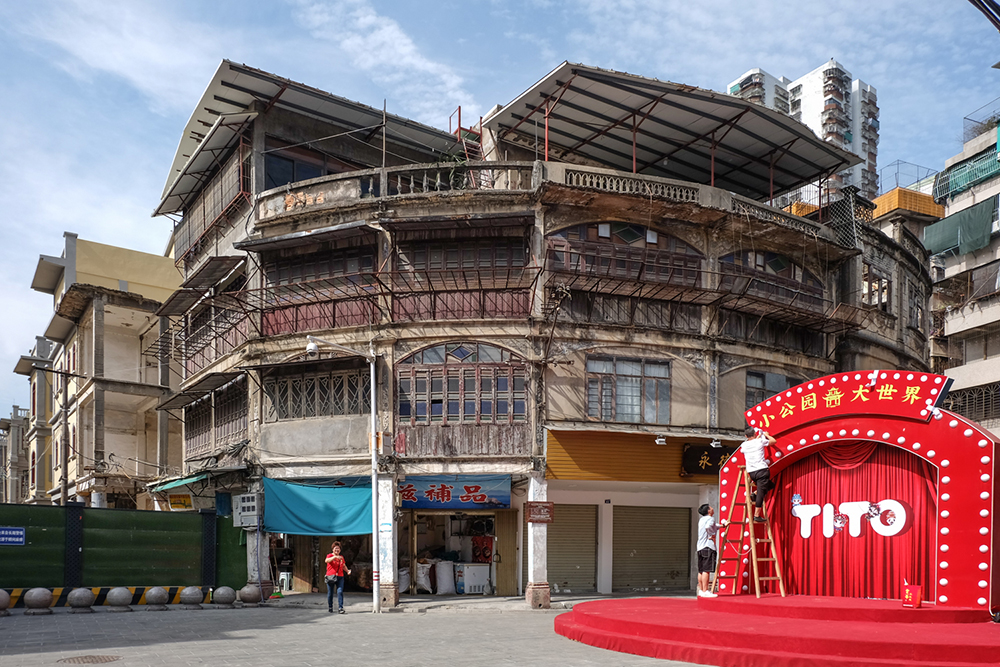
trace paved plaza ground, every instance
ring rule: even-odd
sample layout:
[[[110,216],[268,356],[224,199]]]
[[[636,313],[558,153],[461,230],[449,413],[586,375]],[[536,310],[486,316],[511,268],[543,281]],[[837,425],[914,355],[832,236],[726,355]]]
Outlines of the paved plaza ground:
[[[609,665],[626,667],[677,666],[686,664],[610,652],[571,641],[553,633],[553,618],[567,609],[529,610],[521,599],[450,603],[432,599],[413,602],[402,610],[373,616],[369,598],[351,597],[346,615],[328,614],[324,604],[288,604],[261,608],[148,611],[138,605],[132,613],[109,613],[105,607],[91,614],[71,614],[64,607],[47,616],[25,616],[22,609],[14,609],[11,616],[0,618],[0,667],[27,667],[96,663],[92,657],[111,656],[119,658],[106,664],[129,666],[217,665],[350,667],[363,665],[456,666]]]

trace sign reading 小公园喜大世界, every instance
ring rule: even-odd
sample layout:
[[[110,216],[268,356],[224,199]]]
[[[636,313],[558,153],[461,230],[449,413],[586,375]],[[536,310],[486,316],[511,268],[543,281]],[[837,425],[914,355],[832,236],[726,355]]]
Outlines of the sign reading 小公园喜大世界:
[[[4,526],[0,528],[0,546],[24,546],[26,542],[26,529],[23,527],[14,527]]]
[[[928,373],[882,370],[878,371],[856,371],[829,376],[805,383],[775,395],[745,412],[747,423],[776,436],[810,422],[833,417],[873,413],[898,416],[923,421],[929,420],[935,407],[939,406],[952,382],[949,378]]]
[[[446,509],[504,509],[510,507],[510,475],[439,475],[437,476],[409,476],[397,486],[403,508]]]

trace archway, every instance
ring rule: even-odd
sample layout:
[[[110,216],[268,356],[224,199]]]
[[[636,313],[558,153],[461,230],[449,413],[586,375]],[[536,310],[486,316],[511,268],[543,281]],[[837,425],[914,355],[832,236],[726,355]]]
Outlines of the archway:
[[[881,498],[877,480],[868,489],[861,480],[849,491],[860,497],[845,499],[846,488],[830,489],[832,495],[840,494],[836,504],[822,497],[800,499],[800,509],[775,504],[787,502],[780,489],[768,499],[769,516],[787,543],[777,542],[779,558],[797,551],[807,556],[817,551],[792,542],[799,540],[859,539],[864,531],[870,531],[859,557],[876,558],[885,579],[885,597],[893,596],[908,572],[922,572],[927,581],[908,581],[923,586],[928,600],[952,607],[988,608],[993,612],[1000,604],[991,594],[1000,584],[996,577],[994,525],[998,490],[993,469],[997,439],[976,424],[939,407],[951,380],[935,374],[883,370],[879,371],[840,373],[809,381],[766,400],[745,413],[748,424],[766,430],[778,440],[771,464],[772,478],[787,491],[792,486],[782,475],[797,463],[822,452],[851,459],[844,464],[862,472],[870,463],[863,450],[895,451],[896,467],[904,450],[914,462],[909,467],[910,483],[893,487],[897,495],[914,494],[913,475],[920,475],[930,487],[927,503],[915,497]],[[736,488],[743,457],[738,450],[723,467],[720,477],[720,516],[725,517],[732,501],[743,502],[742,491]],[[919,545],[925,567],[915,570],[900,557],[900,549],[885,548],[887,542],[901,537]],[[723,562],[723,567],[737,567],[737,581],[749,581],[741,575],[747,566],[740,557]],[[720,589],[725,595],[749,592],[751,585]],[[800,579],[790,594],[810,592]],[[914,542],[912,530],[920,531],[925,538]],[[839,588],[840,595],[864,589]],[[829,567],[830,563],[812,562],[813,568]],[[749,533],[740,549],[749,549]],[[908,511],[921,506],[924,511]]]

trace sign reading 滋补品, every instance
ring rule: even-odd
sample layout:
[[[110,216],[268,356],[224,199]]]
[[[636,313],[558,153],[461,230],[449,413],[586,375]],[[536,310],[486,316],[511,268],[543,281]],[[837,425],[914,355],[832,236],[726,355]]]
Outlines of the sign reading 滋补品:
[[[26,542],[26,529],[23,527],[0,527],[0,546],[24,546]]]
[[[510,507],[510,475],[440,475],[438,476],[409,476],[398,484],[398,492],[402,508],[474,509],[497,509]]]

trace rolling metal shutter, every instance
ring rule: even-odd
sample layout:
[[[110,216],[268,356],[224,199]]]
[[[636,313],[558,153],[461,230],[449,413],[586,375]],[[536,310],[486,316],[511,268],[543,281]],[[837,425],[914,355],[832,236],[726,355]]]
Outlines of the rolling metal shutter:
[[[597,505],[554,504],[554,522],[548,525],[547,538],[547,559],[548,581],[553,592],[596,592],[597,526]],[[522,579],[525,587],[528,583],[527,566],[527,524],[525,524],[522,548]]]
[[[618,591],[690,590],[690,525],[691,509],[684,508],[615,506],[613,512],[613,544],[612,589]]]

